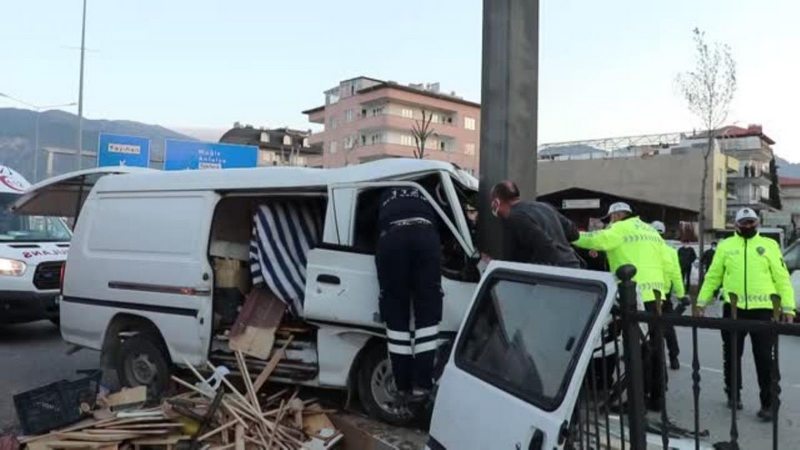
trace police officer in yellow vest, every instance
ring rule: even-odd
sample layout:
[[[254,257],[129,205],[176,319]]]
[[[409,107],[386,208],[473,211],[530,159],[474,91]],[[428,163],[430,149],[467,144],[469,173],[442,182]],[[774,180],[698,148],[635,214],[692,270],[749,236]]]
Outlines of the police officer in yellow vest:
[[[669,314],[673,312],[673,304],[669,295],[673,296],[677,299],[683,299],[686,295],[677,250],[664,241],[663,249],[664,257],[668,262],[665,268],[664,280],[666,285],[666,300],[663,307],[663,312]],[[664,330],[664,336],[669,354],[670,366],[671,370],[680,370],[680,365],[678,357],[680,351],[674,326],[667,326]],[[664,223],[660,221],[655,221],[650,224],[662,237],[666,231],[666,227]]]
[[[611,272],[615,273],[620,266],[631,263],[637,269],[634,280],[637,284],[639,300],[644,303],[644,309],[653,312],[655,308],[656,291],[660,291],[662,299],[667,291],[664,280],[667,263],[663,252],[664,241],[655,229],[635,216],[630,206],[622,201],[611,205],[607,216],[611,223],[606,229],[592,232],[583,232],[578,240],[573,242],[575,246],[589,250],[605,251]],[[645,365],[651,368],[652,376],[645,379],[648,396],[648,409],[659,411],[662,404],[661,386],[666,383],[665,374],[660,370],[664,344],[651,342],[649,355]]]
[[[698,297],[698,306],[704,308],[711,300],[715,291],[721,286],[724,293],[723,317],[731,317],[730,293],[737,296],[737,317],[746,320],[771,320],[773,313],[772,294],[780,295],[783,321],[791,322],[794,315],[795,299],[789,273],[785,265],[779,245],[772,239],[760,236],[758,232],[758,215],[751,208],[742,208],[736,215],[736,234],[720,242]],[[761,408],[757,416],[766,421],[772,420],[771,375],[771,355],[773,350],[774,340],[769,332],[750,332],[751,341],[760,392]],[[729,407],[733,407],[731,392],[731,356],[730,349],[732,333],[723,331],[724,382]],[[746,333],[740,331],[737,335],[738,353],[737,357],[740,362]],[[741,392],[741,364],[738,364],[736,389]],[[742,408],[741,402],[737,401],[737,410]]]

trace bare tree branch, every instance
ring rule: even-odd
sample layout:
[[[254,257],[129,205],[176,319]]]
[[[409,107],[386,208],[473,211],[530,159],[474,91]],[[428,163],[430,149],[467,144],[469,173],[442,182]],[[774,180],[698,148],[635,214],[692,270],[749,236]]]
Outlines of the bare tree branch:
[[[430,126],[432,121],[433,114],[422,110],[422,115],[421,120],[415,120],[415,122],[412,126],[411,132],[415,142],[414,157],[418,159],[424,159],[426,142],[436,131]]]
[[[704,154],[704,164],[699,209],[700,253],[704,252],[704,238],[706,230],[706,195],[709,170],[709,160],[713,152],[715,138],[717,133],[728,117],[729,109],[737,87],[736,65],[729,46],[724,44],[715,43],[711,46],[707,43],[705,33],[696,27],[693,31],[693,38],[695,45],[695,69],[678,75],[676,81],[682,95],[686,101],[689,111],[699,119],[706,133],[707,144]],[[700,264],[700,281],[703,281],[704,267]]]

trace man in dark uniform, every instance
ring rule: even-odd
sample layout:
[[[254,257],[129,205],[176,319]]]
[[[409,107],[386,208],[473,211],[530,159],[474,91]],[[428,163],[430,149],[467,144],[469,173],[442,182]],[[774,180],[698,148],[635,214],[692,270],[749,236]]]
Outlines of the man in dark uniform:
[[[396,385],[402,401],[421,401],[426,399],[433,385],[433,365],[438,342],[439,324],[442,315],[441,262],[440,240],[436,225],[437,213],[418,189],[411,187],[393,187],[385,189],[380,198],[378,221],[380,233],[376,257],[377,270],[381,293],[380,300],[380,313],[386,324],[388,349]],[[411,333],[411,304],[413,300],[414,330]]]

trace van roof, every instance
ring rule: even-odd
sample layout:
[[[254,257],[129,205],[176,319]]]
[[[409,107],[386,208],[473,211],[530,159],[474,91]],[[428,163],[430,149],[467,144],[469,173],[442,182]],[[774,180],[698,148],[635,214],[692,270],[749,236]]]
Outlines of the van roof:
[[[377,161],[334,169],[321,169],[294,167],[265,167],[242,169],[192,170],[180,171],[145,171],[116,176],[103,177],[97,184],[96,191],[101,192],[200,190],[236,190],[282,188],[302,188],[325,187],[331,184],[363,182],[410,177],[416,174],[438,171],[447,171],[467,188],[477,189],[477,179],[450,163],[415,159],[398,158]]]

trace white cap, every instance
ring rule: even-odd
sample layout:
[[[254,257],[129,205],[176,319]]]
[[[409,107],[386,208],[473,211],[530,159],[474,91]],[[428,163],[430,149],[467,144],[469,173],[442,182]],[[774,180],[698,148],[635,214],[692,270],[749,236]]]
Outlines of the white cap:
[[[665,224],[663,222],[659,221],[655,221],[651,223],[651,225],[655,230],[661,234],[664,234],[666,230]]]
[[[759,217],[753,209],[745,207],[745,208],[740,209],[737,213],[735,218],[735,222],[738,223],[744,220],[754,220],[758,221]]]
[[[631,206],[624,202],[617,202],[610,205],[608,212],[607,217],[614,213],[625,212],[632,213]]]

